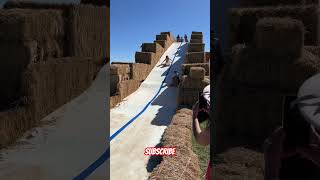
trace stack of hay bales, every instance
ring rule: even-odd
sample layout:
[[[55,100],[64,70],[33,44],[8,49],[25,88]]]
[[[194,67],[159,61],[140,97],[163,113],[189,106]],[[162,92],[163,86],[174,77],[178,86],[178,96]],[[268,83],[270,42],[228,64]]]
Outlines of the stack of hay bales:
[[[220,152],[230,146],[243,144],[261,147],[265,138],[269,136],[274,129],[282,123],[282,108],[283,96],[288,95],[296,94],[299,88],[305,80],[320,71],[320,59],[304,49],[304,28],[302,22],[298,20],[287,18],[264,18],[259,20],[256,26],[255,41],[251,46],[235,46],[233,50],[233,55],[232,62],[227,65],[218,84],[214,117],[215,122],[216,152]]]
[[[15,12],[18,8],[24,11],[28,10],[36,13],[40,11],[38,10],[48,11],[50,10],[62,13],[62,25],[60,26],[63,30],[64,34],[59,36],[61,40],[57,42],[63,45],[63,56],[66,57],[74,56],[81,57],[101,57],[105,59],[109,60],[109,40],[110,28],[108,28],[109,18],[109,7],[105,6],[92,5],[96,3],[94,3],[75,5],[77,4],[56,4],[38,3],[30,1],[9,1],[3,6],[7,11],[11,9]],[[46,18],[42,18],[49,22]],[[106,23],[100,23],[102,22],[108,22]],[[35,19],[38,20],[39,18]]]
[[[46,60],[49,57],[61,57],[63,54],[63,45],[59,44],[59,43],[64,35],[63,26],[63,19],[61,11],[43,10],[37,11],[16,9],[18,10],[0,10],[0,36],[1,40],[0,44],[1,50],[0,56],[2,64],[1,65],[1,73],[0,80],[2,87],[0,90],[0,105],[4,106],[20,97],[22,93],[21,86],[21,80],[23,71],[28,65],[28,64]]]
[[[205,72],[205,76],[210,76],[210,68],[209,63],[194,63],[190,64],[182,64],[181,66],[182,70],[182,74],[184,75],[188,75],[190,72],[191,67],[200,67],[204,68]]]
[[[203,36],[202,32],[192,32],[191,37],[191,39],[188,47],[188,51],[186,54],[186,58],[185,63],[204,63],[205,61],[205,45],[203,42]]]
[[[162,139],[162,145],[166,147],[176,147],[176,156],[164,156],[162,162],[154,169],[149,178],[150,180],[163,179],[175,179],[196,180],[200,180],[200,171],[199,162],[198,158],[192,149],[192,110],[186,109],[179,109],[173,117],[171,123],[167,129],[166,129]]]
[[[164,46],[157,42],[151,43],[143,43],[141,47],[143,52],[136,52],[135,57],[135,63],[111,63],[111,74],[110,79],[111,77],[110,89],[111,97],[110,104],[111,108],[115,107],[123,99],[135,91],[140,86],[141,82],[145,80],[153,68],[158,62],[161,57],[165,51],[174,41],[172,33],[168,32],[161,32],[161,34],[157,35],[157,39],[162,39],[158,41],[164,42]]]
[[[200,67],[191,67],[189,71],[189,75],[184,75],[182,79],[182,81],[179,85],[178,98],[178,104],[190,107],[195,103],[198,99],[199,92],[202,92],[204,88],[205,87],[210,84],[210,82],[209,78],[205,78],[205,76],[206,72],[204,68]]]
[[[166,51],[174,41],[174,37],[172,33],[170,32],[162,32],[158,35],[156,35],[156,41],[155,39],[154,43],[157,43],[161,45],[164,49],[164,51]]]
[[[266,7],[244,8],[239,8],[231,9],[230,14],[231,21],[230,28],[230,36],[231,46],[239,43],[244,44],[251,44],[254,42],[255,26],[258,20],[265,17],[290,17],[302,21],[305,27],[305,45],[320,45],[319,28],[319,8],[318,4],[307,4],[309,5],[289,6],[283,6],[271,7],[273,6]]]
[[[0,81],[3,86],[0,89],[1,108],[0,121],[1,126],[0,129],[1,134],[0,143],[0,147],[15,141],[21,134],[39,123],[41,119],[62,105],[66,103],[82,93],[92,82],[109,55],[107,49],[107,25],[103,22],[108,22],[106,14],[109,13],[105,7],[99,7],[91,5],[71,5],[39,4],[32,2],[8,2],[3,10],[0,11],[0,42],[1,48],[0,57],[2,61],[0,67],[2,68]]]

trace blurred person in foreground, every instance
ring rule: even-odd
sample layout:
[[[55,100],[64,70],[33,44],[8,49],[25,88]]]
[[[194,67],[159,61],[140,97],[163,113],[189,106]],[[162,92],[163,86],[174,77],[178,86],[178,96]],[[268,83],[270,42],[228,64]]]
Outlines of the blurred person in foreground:
[[[282,126],[278,127],[273,133],[265,142],[265,180],[320,180],[320,134],[319,136],[320,128],[320,74],[319,74],[309,79],[300,87],[298,96],[286,96],[283,105],[283,119]]]
[[[206,146],[210,144],[210,85],[209,85],[204,88],[204,91],[199,94],[199,98],[198,101],[194,104],[193,109],[193,134],[197,142],[198,143],[202,145]],[[211,166],[210,161],[209,163],[206,174],[206,180],[210,180],[210,174]],[[208,120],[208,124],[206,128],[201,130],[200,123],[206,121],[204,120]]]

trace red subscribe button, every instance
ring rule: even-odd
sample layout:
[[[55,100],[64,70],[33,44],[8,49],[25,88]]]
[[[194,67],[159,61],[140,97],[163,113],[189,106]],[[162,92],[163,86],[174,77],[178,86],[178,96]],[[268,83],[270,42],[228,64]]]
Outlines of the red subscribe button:
[[[144,155],[149,156],[176,156],[176,147],[146,147],[144,150]]]

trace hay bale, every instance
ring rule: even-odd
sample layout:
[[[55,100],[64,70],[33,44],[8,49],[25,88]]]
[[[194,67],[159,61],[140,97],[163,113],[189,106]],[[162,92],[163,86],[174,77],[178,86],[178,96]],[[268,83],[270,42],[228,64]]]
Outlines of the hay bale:
[[[167,179],[176,179],[195,180],[200,180],[200,172],[199,161],[197,155],[190,151],[186,153],[180,153],[181,150],[177,149],[177,156],[166,156],[164,157],[162,162],[154,169],[149,178],[150,180]]]
[[[145,80],[149,74],[152,68],[152,66],[147,64],[137,63],[133,63],[132,66],[132,79],[136,80],[141,81]]]
[[[191,38],[190,43],[203,43],[203,40],[201,39],[192,39]]]
[[[68,31],[68,37],[71,39],[68,39],[68,56],[93,57],[109,57],[109,52],[107,51],[109,47],[109,41],[108,14],[109,8],[105,7],[101,7],[89,5],[79,5],[77,6],[73,6],[69,8],[67,17],[69,21],[67,29]]]
[[[248,179],[263,180],[264,178],[264,158],[262,153],[241,147],[236,147],[229,150],[221,154],[220,154],[215,158],[220,160],[214,167],[213,165],[214,173],[214,178],[218,178],[224,180]]]
[[[194,39],[202,40],[203,39],[203,35],[201,34],[191,34],[191,40]]]
[[[145,64],[154,65],[156,62],[155,57],[155,53],[149,52],[136,52],[135,57],[135,62],[137,63],[141,63]]]
[[[190,71],[190,68],[193,67],[201,67],[205,69],[205,75],[209,76],[210,74],[210,67],[209,63],[193,63],[189,64],[182,64],[181,67],[183,76],[184,75],[188,75]]]
[[[203,80],[204,78],[205,73],[205,69],[201,67],[191,67],[190,70],[189,75],[192,79],[199,80]]]
[[[112,62],[112,64],[110,66],[110,74],[123,75],[131,74],[129,73],[131,72],[130,65],[131,67],[130,63],[122,63]]]
[[[203,89],[207,84],[208,86],[208,82],[204,80],[194,79],[189,76],[183,76],[182,79],[182,81],[179,87],[185,89],[185,90],[190,89],[200,89],[204,90]]]
[[[154,42],[159,44],[165,49],[163,50],[168,50],[166,49],[170,46],[168,42],[169,41],[164,40],[155,40]]]
[[[156,35],[156,40],[162,40],[169,41],[170,39],[169,35],[167,34],[159,34],[161,35]]]
[[[165,146],[173,147],[174,146],[178,148],[176,149],[185,149],[183,148],[191,149],[192,145],[192,132],[188,128],[178,125],[170,125],[166,130],[163,136],[163,141],[162,141]]]
[[[188,50],[188,52],[204,52],[205,50],[205,44],[201,43],[189,43]]]
[[[301,21],[296,20],[289,18],[263,18],[258,21],[256,26],[255,43],[258,50],[266,54],[266,55],[271,54],[275,56],[285,56],[293,58],[300,57],[304,44],[304,27]]]
[[[62,11],[56,10],[36,10],[38,11],[27,9],[12,9],[8,10],[0,10],[0,35],[1,39],[18,39],[22,40],[29,39],[38,39],[39,41],[43,38],[48,37],[58,37],[64,35]]]
[[[81,94],[86,88],[88,88],[96,75],[100,67],[94,64],[92,58],[79,58],[76,57],[72,58],[60,58],[48,60],[47,62],[42,62],[34,64],[30,64],[25,72],[24,72],[22,85],[26,95],[32,100],[32,105],[35,110],[36,118],[37,120],[41,119],[50,113],[57,108],[62,105]]]
[[[181,110],[180,108],[177,112],[177,114],[185,114],[191,116],[193,115],[193,111],[191,109],[183,108]]]
[[[42,10],[18,9],[11,9],[3,11],[5,10],[0,11],[0,38],[4,41],[14,41],[20,43],[23,41],[34,41],[36,44],[36,55],[38,61],[42,61],[50,57],[60,57],[64,55],[64,50],[65,46],[63,40],[65,34],[64,29],[64,23],[63,18],[62,11],[56,10]]]
[[[186,56],[185,63],[204,63],[205,57],[204,59],[205,53],[203,52],[188,52],[187,54],[186,52]]]
[[[294,58],[288,57],[288,59],[284,57],[277,58],[271,56],[267,57],[263,54],[258,54],[255,50],[248,47],[243,49],[239,55],[233,60],[233,64],[231,66],[231,71],[230,73],[234,79],[242,83],[250,85],[255,87],[274,88],[281,89],[281,90],[295,93],[305,80],[315,74],[319,72],[320,68],[320,60],[309,51],[303,50],[300,58]]]
[[[132,80],[122,81],[119,85],[119,90],[121,98],[122,99],[123,99],[131,94],[138,89],[140,85],[140,81],[131,79]]]
[[[163,47],[160,44],[156,43],[143,43],[142,46],[142,52],[152,52],[158,54],[162,54],[164,51]]]
[[[191,35],[192,34],[198,34],[202,35],[202,32],[196,31],[192,31]]]
[[[230,40],[232,46],[239,43],[244,44],[248,44],[253,43],[256,28],[256,24],[259,19],[266,17],[288,17],[302,21],[305,27],[305,32],[306,32],[304,41],[306,45],[315,45],[319,44],[318,16],[318,6],[310,5],[304,6],[287,6],[273,7],[239,8],[235,8],[230,10],[230,23],[231,21],[230,30]]]
[[[189,129],[191,132],[192,128],[192,116],[191,116],[187,114],[179,113],[177,112],[172,119],[171,124],[174,125],[181,127],[183,127]]]

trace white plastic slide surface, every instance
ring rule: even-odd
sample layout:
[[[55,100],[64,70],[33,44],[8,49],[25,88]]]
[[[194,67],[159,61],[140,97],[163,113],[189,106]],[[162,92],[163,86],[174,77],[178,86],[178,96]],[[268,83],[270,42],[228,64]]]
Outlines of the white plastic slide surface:
[[[177,87],[172,87],[166,86],[170,84],[175,71],[179,72],[181,68],[186,50],[186,44],[176,42],[170,46],[160,59],[158,63],[153,69],[149,75],[135,92],[126,98],[117,106],[110,110],[110,134],[112,138],[110,145],[111,149],[110,154],[110,170],[111,180],[115,179],[118,180],[139,180],[148,179],[155,162],[148,156],[144,156],[144,148],[149,147],[154,147],[160,143],[161,136],[168,125],[169,125],[177,107],[177,95],[178,91]],[[163,67],[159,66],[167,56],[174,61],[171,66]],[[129,125],[123,128],[130,120],[134,120]],[[161,84],[164,80],[165,84]]]
[[[55,111],[41,121],[49,125],[35,128],[25,134],[26,137],[20,139],[18,145],[1,151],[0,158],[0,180],[71,180],[92,163],[107,149],[107,117],[108,99],[106,98],[109,92],[107,76],[109,67],[106,64],[101,70],[92,84],[84,93]],[[86,179],[103,180],[107,179],[107,167],[105,162]],[[28,138],[31,133],[34,137]]]

